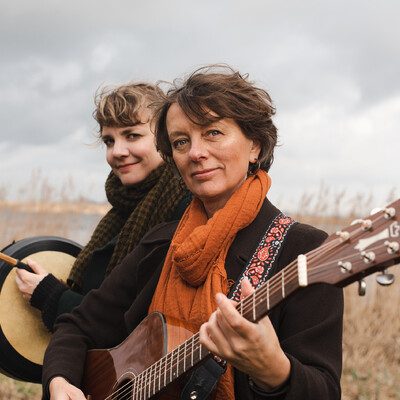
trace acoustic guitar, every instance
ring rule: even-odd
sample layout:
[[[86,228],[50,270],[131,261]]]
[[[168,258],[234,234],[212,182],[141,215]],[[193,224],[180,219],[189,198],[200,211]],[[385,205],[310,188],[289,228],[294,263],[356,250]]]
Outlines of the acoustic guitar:
[[[135,329],[125,341],[115,348],[104,350],[90,350],[87,354],[82,390],[90,400],[119,399],[128,399],[143,400],[156,398],[161,395],[166,399],[179,399],[184,380],[193,369],[212,356],[208,350],[199,343],[199,335],[176,321],[166,320],[161,313],[152,313]],[[388,267],[400,262],[400,227],[399,223],[400,199],[366,219],[357,221],[348,227],[329,236],[320,247],[299,257],[262,285],[252,294],[237,304],[237,309],[241,315],[250,321],[257,322],[272,311],[277,306],[295,292],[315,283],[326,283],[341,287],[345,286],[377,271],[383,271],[382,275],[377,275],[377,281],[384,285],[391,284],[395,277],[384,270]]]

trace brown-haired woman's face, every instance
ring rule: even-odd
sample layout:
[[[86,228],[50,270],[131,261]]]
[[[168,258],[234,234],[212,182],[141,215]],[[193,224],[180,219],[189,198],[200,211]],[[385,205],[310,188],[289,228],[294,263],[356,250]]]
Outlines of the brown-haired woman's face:
[[[246,180],[249,162],[254,162],[257,158],[260,150],[259,146],[245,136],[235,121],[231,119],[225,118],[205,126],[195,124],[186,116],[178,104],[174,103],[168,111],[166,121],[167,129],[172,149],[173,160],[190,191],[202,201],[209,216],[213,215],[217,210],[223,207],[231,196]]]
[[[133,185],[142,182],[150,173],[162,163],[162,159],[156,149],[154,141],[154,135],[151,129],[149,121],[149,114],[147,110],[143,109],[139,114],[141,123],[135,125],[124,127],[102,127],[101,139],[105,144],[107,148],[106,153],[106,158],[113,171],[120,179],[123,185]]]

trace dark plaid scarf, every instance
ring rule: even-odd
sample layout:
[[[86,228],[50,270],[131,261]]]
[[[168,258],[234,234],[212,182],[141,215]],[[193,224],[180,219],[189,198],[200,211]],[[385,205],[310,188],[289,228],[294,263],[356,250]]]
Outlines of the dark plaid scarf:
[[[120,263],[127,254],[131,252],[145,234],[157,224],[170,220],[179,203],[187,194],[180,185],[171,167],[165,163],[153,170],[143,182],[133,186],[123,186],[119,178],[112,171],[108,177],[105,185],[107,198],[112,206],[111,210],[101,219],[88,243],[80,252],[72,267],[67,283],[76,291],[80,291],[88,264],[94,251],[106,244],[118,234],[118,239],[109,264],[106,271],[107,276],[115,266]]]

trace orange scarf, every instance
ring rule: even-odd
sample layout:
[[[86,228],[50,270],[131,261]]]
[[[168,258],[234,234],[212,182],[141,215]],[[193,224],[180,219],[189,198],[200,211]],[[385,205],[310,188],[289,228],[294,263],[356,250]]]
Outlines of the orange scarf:
[[[194,198],[181,220],[171,243],[155,293],[148,312],[160,311],[165,315],[189,322],[199,330],[202,323],[206,322],[216,307],[215,296],[219,291],[227,295],[229,288],[225,266],[225,259],[228,251],[238,232],[250,224],[256,217],[263,203],[271,183],[270,178],[265,171],[260,170],[257,174],[247,179],[237,191],[233,194],[224,207],[216,212],[212,218],[208,219],[202,203],[199,199]],[[233,369],[229,367],[218,383],[216,400],[223,400],[235,399],[234,392]]]

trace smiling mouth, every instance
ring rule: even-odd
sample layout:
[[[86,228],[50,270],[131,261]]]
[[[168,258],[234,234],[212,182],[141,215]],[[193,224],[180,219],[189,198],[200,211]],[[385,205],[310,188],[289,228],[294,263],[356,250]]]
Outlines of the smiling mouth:
[[[126,169],[128,169],[133,166],[139,163],[137,162],[133,163],[131,163],[117,166],[116,168],[120,171],[122,171]]]

